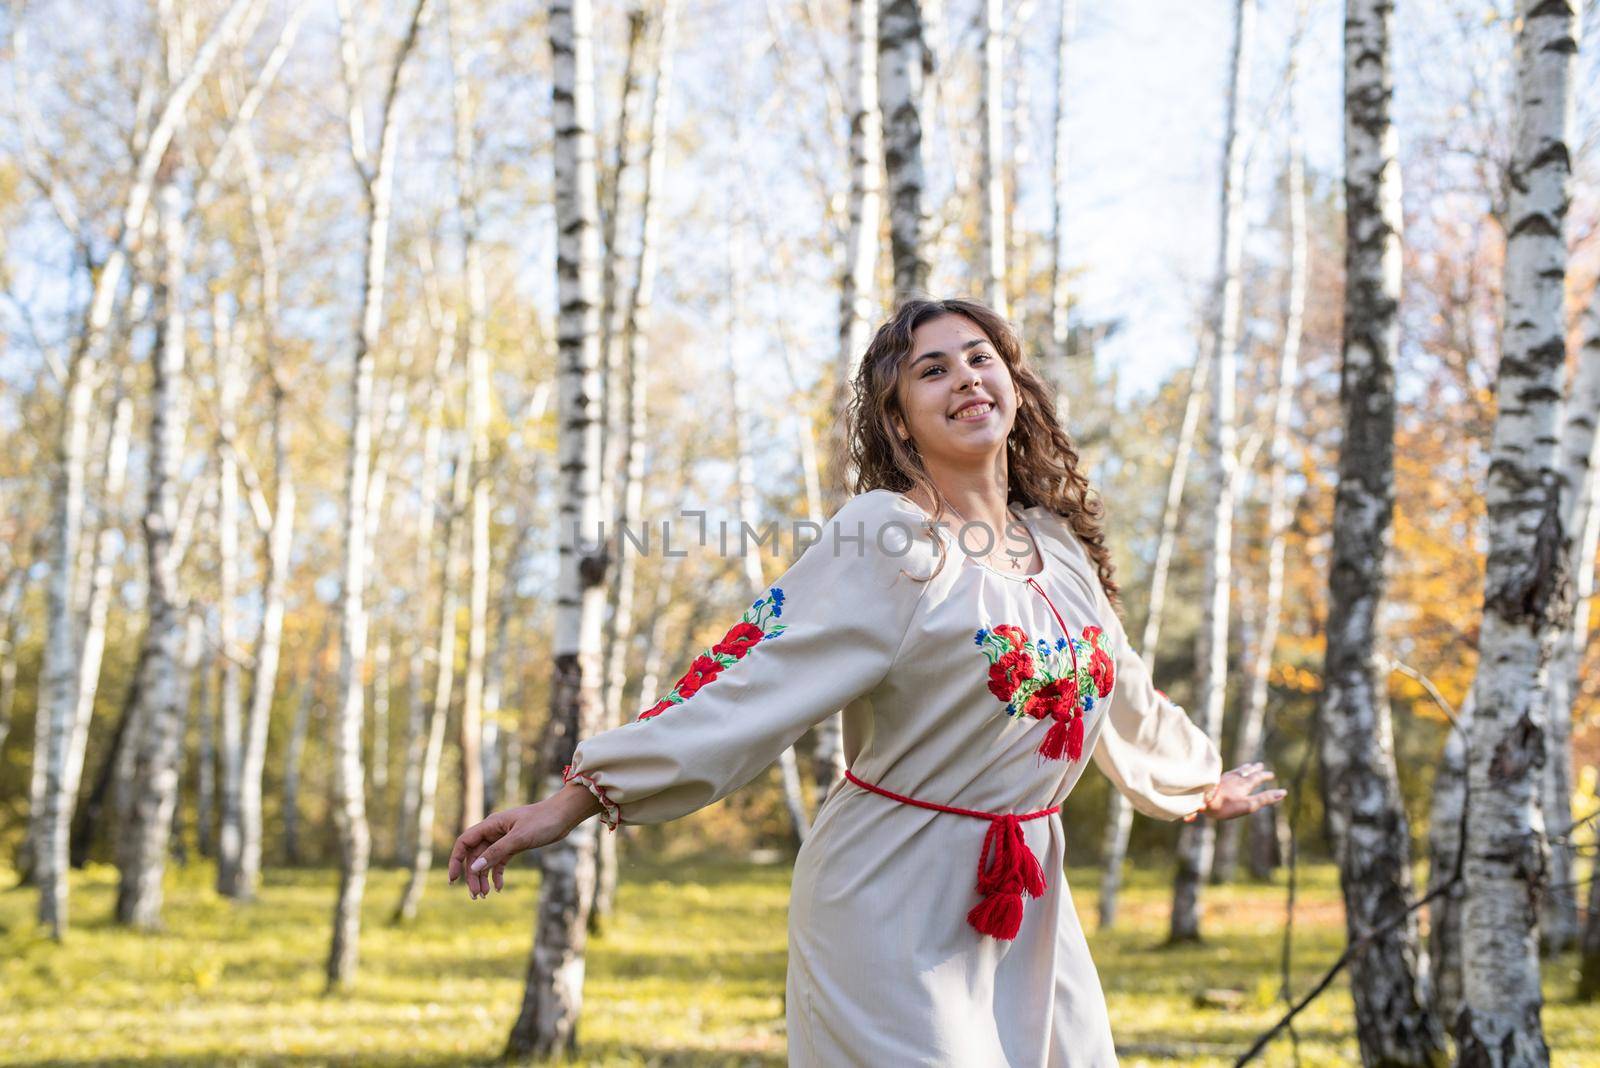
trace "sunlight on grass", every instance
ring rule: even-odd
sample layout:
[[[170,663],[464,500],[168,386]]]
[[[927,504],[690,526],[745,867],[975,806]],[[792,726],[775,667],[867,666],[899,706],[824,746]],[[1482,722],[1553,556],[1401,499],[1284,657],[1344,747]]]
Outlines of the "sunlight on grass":
[[[36,898],[26,888],[0,891],[0,1064],[327,1064],[459,1065],[493,1063],[519,1004],[537,894],[537,875],[530,869],[513,870],[506,893],[475,903],[436,874],[414,925],[398,929],[387,922],[402,883],[397,872],[375,872],[368,885],[360,976],[350,990],[325,998],[321,978],[337,875],[331,870],[269,871],[260,901],[237,906],[214,895],[210,865],[196,864],[168,874],[166,934],[136,934],[110,924],[116,871],[96,866],[74,877],[73,933],[62,947],[40,937],[32,921]],[[579,1062],[604,1066],[785,1064],[783,1001],[788,867],[728,863],[632,864],[626,865],[618,915],[590,950]],[[1206,895],[1206,944],[1163,947],[1169,884],[1162,871],[1132,872],[1117,931],[1093,933],[1097,871],[1068,872],[1107,994],[1124,1065],[1226,1065],[1277,1018],[1284,894],[1281,885],[1215,888]],[[1338,954],[1343,935],[1335,875],[1325,865],[1303,872],[1295,939],[1294,989],[1308,988]],[[1573,1004],[1574,957],[1548,965],[1545,1024],[1559,1067],[1600,1066],[1600,1007]],[[1300,1017],[1297,1028],[1302,1065],[1346,1065],[1358,1062],[1347,989],[1341,981]],[[1288,1039],[1278,1040],[1263,1064],[1293,1064]]]

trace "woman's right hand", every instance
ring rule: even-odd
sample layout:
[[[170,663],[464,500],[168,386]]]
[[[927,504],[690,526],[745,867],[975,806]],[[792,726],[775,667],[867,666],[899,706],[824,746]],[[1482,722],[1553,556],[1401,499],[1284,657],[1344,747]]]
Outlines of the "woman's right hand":
[[[455,841],[448,864],[448,880],[453,883],[463,876],[473,899],[488,895],[491,871],[495,890],[503,890],[505,863],[518,852],[551,844],[564,838],[583,820],[600,811],[600,806],[589,791],[580,784],[571,783],[542,801],[495,812],[465,830]]]

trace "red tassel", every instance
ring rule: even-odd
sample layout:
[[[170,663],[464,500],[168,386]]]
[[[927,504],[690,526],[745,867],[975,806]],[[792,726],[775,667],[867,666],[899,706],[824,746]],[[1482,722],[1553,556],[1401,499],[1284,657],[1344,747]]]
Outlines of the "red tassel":
[[[1066,755],[1068,746],[1068,726],[1066,721],[1057,719],[1048,730],[1037,751],[1047,759],[1061,759]]]
[[[1027,847],[1025,842],[1022,847],[1022,855],[1019,859],[1019,867],[1023,882],[1023,887],[1030,896],[1038,899],[1045,891],[1047,886],[1042,868],[1038,860]]]
[[[1083,716],[1074,714],[1070,722],[1067,737],[1067,754],[1070,760],[1075,761],[1079,760],[1082,755],[1084,731]]]
[[[1041,865],[1028,847],[1018,818],[1012,813],[993,819],[984,840],[980,855],[976,891],[985,898],[967,913],[968,923],[981,933],[1004,940],[1013,940],[1020,928],[1024,892],[1036,898],[1044,894],[1046,883]]]
[[[1014,940],[1020,928],[1023,909],[1022,897],[1019,893],[999,892],[990,895],[968,912],[966,921],[980,933],[1002,940]]]

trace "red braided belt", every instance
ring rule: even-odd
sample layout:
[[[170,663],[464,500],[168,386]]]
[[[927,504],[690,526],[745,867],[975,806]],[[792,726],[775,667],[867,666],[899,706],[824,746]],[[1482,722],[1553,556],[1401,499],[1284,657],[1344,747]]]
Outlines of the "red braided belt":
[[[994,813],[938,804],[902,795],[862,780],[846,768],[845,777],[862,788],[905,804],[990,821],[990,826],[984,838],[978,863],[976,890],[984,898],[967,913],[967,922],[979,932],[998,939],[1014,940],[1019,930],[1023,911],[1023,891],[1038,899],[1047,887],[1041,866],[1027,844],[1020,826],[1022,822],[1051,815],[1059,811],[1060,805],[1027,813]]]

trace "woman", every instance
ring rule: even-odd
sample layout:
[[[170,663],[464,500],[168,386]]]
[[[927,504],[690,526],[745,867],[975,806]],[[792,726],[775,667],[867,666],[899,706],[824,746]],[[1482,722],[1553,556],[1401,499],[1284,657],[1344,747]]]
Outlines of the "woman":
[[[1092,757],[1137,809],[1158,819],[1233,818],[1282,799],[1284,790],[1251,792],[1273,774],[1256,763],[1222,774],[1216,746],[1153,683],[1125,634],[1095,498],[1044,386],[1005,321],[978,302],[912,300],[877,331],[857,375],[849,425],[857,494],[831,519],[824,533],[664,697],[631,723],[580,741],[555,796],[490,816],[457,839],[448,868],[452,882],[464,872],[474,899],[501,885],[508,856],[557,840],[594,813],[607,825],[664,822],[703,807],[749,781],[813,725],[843,707],[848,775],[827,794],[796,861],[790,910],[786,1011],[791,1065],[1102,1066],[1116,1063],[1104,998],[1063,879],[1066,839],[1056,813]]]

